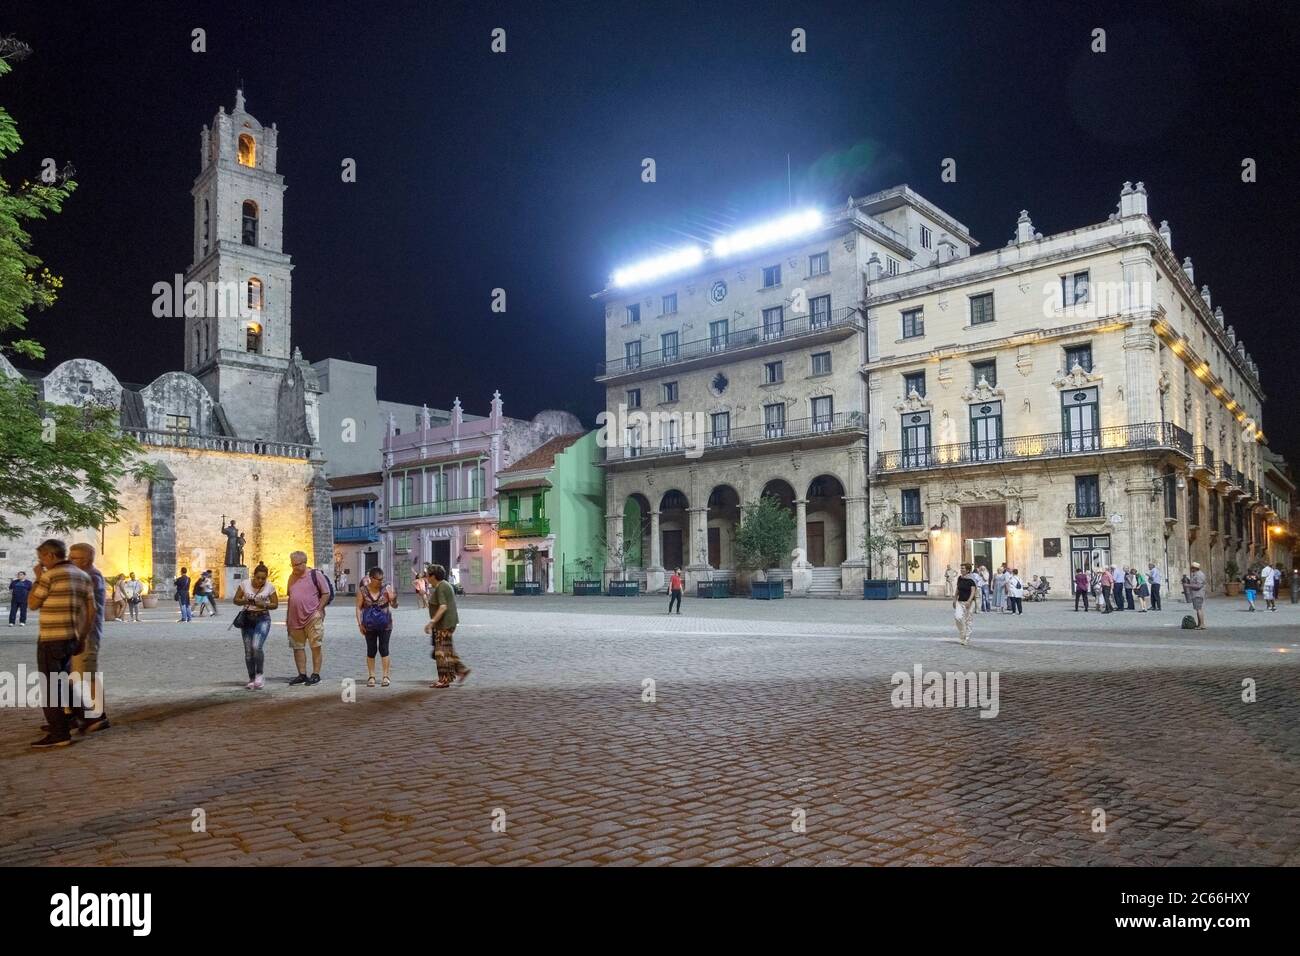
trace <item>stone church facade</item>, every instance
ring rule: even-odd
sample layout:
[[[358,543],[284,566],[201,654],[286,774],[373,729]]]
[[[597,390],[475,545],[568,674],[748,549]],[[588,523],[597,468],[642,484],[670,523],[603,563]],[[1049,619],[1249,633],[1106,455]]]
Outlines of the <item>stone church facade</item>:
[[[276,170],[277,128],[263,126],[245,110],[242,91],[237,91],[234,111],[227,114],[222,106],[201,136],[201,170],[193,186],[195,228],[192,260],[173,299],[183,305],[183,371],[166,372],[145,387],[122,382],[100,362],[78,358],[63,363],[46,375],[17,370],[0,355],[0,374],[28,379],[42,400],[63,404],[96,404],[118,409],[121,428],[140,442],[144,459],[155,467],[156,476],[146,483],[126,479],[118,493],[123,507],[116,521],[68,535],[68,540],[93,542],[100,551],[99,567],[108,575],[134,571],[138,577],[156,579],[154,589],[166,596],[180,567],[214,569],[219,580],[225,541],[219,530],[222,518],[235,520],[246,536],[245,564],[267,563],[282,583],[289,573],[289,552],[303,549],[315,565],[329,570],[333,560],[332,516],[319,439],[318,407],[321,390],[316,372],[291,345],[291,260],[282,248],[284,179]],[[0,577],[32,565],[36,544],[48,535],[37,521],[17,540],[0,541]],[[165,289],[154,288],[164,307],[174,301]]]

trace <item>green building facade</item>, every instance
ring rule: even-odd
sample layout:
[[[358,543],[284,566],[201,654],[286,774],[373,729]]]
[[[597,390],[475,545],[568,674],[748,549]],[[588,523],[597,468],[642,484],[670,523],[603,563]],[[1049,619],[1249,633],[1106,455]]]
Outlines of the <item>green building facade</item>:
[[[603,561],[602,538],[605,516],[604,476],[600,466],[602,450],[597,443],[597,431],[567,435],[552,439],[498,474],[497,494],[498,512],[497,539],[503,551],[497,575],[498,589],[508,593],[522,582],[536,583],[544,593],[572,592],[573,580],[591,577],[600,580]]]

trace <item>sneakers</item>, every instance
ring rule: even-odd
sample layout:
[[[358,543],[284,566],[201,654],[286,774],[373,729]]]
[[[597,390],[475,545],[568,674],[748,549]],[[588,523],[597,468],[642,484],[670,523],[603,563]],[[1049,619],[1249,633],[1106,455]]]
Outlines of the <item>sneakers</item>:
[[[73,741],[70,736],[61,738],[56,737],[51,734],[48,734],[40,740],[32,743],[31,746],[34,749],[50,749],[72,745]]]
[[[264,687],[265,681],[264,675],[260,674],[257,674],[253,682],[253,689],[258,690],[262,689]]]
[[[313,686],[320,683],[321,679],[320,675],[317,673],[313,673],[310,678],[307,679],[306,684]]]
[[[290,686],[295,685],[310,684],[310,679],[306,674],[300,673],[288,682]]]
[[[256,684],[255,680],[249,680],[245,686],[247,690],[252,690],[256,689]]]
[[[84,722],[80,728],[80,733],[83,735],[95,733],[104,730],[109,729],[111,725],[107,717],[100,717],[100,718]]]

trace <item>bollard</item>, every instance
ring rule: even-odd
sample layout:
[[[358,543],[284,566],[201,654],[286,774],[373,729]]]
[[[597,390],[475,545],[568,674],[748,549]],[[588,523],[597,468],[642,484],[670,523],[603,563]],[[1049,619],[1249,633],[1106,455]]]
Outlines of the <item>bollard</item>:
[[[1291,603],[1295,605],[1300,598],[1300,570],[1293,570],[1291,584]]]

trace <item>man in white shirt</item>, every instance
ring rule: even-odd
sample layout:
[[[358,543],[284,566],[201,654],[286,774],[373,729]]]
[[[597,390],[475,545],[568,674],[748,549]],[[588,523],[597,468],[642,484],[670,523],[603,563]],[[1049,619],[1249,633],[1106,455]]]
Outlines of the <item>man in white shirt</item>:
[[[1156,611],[1162,610],[1161,601],[1161,591],[1164,579],[1162,570],[1153,562],[1148,563],[1148,581],[1150,589],[1151,610]]]

